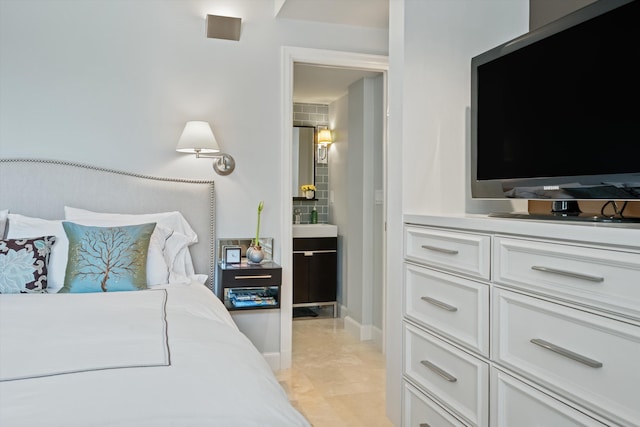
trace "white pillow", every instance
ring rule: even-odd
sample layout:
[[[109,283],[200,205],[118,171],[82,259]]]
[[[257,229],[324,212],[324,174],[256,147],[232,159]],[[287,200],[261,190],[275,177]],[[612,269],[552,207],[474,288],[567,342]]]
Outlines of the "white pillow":
[[[109,220],[117,221],[118,226],[127,223],[131,225],[135,225],[154,222],[158,225],[183,234],[189,238],[189,245],[198,242],[197,235],[181,213],[176,211],[170,212],[143,214],[130,214],[108,213],[103,213],[65,206],[65,219],[74,221],[79,220]]]
[[[156,231],[152,234],[149,251],[147,269],[148,285],[165,284],[178,284],[190,283],[194,275],[194,269],[188,246],[198,241],[197,235],[180,212],[169,212],[145,214],[131,214],[101,213],[65,206],[65,219],[85,225],[105,226],[122,225],[136,225],[151,222],[157,223],[156,230],[160,236],[156,235]]]
[[[7,210],[0,210],[0,239],[4,238],[5,234],[5,227],[9,211]]]
[[[56,236],[56,241],[53,246],[49,261],[47,288],[47,292],[56,292],[63,287],[68,254],[68,240],[64,231],[61,220],[47,220],[38,218],[34,218],[16,214],[8,214],[8,223],[7,238],[13,239],[46,236]]]
[[[175,232],[169,240],[168,238],[165,253],[165,260],[169,266],[169,279],[168,283],[173,284],[190,284],[194,280],[204,285],[208,276],[195,273],[188,245],[189,240],[187,236],[181,233]]]

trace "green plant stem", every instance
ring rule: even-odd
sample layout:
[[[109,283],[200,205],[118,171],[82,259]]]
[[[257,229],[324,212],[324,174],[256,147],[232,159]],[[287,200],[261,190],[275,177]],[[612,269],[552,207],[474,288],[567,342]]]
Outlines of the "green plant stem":
[[[260,220],[260,214],[258,214],[257,229],[256,233],[256,237],[254,241],[254,244],[256,247],[259,246],[259,238]]]
[[[256,233],[256,237],[254,242],[254,246],[258,247],[259,245],[260,247],[259,238],[260,222],[261,212],[264,206],[264,202],[262,201],[261,201],[258,206],[258,216]]]

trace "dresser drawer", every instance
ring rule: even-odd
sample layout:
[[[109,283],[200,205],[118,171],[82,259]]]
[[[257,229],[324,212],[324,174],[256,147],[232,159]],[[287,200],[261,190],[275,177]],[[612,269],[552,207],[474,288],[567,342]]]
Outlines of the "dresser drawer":
[[[554,243],[541,241],[496,237],[494,243],[494,282],[545,294],[555,297],[633,318],[640,319],[640,253]]]
[[[502,289],[495,288],[493,292],[493,327],[492,354],[495,361],[501,365],[511,369],[585,407],[600,413],[607,418],[622,425],[640,425],[640,401],[638,389],[640,382],[640,370],[637,366],[640,356],[640,328],[632,325]]]
[[[405,258],[412,261],[461,273],[488,280],[490,276],[490,257],[491,239],[488,235],[451,231],[433,228],[413,226],[405,226]]]
[[[488,364],[473,356],[412,325],[405,323],[404,338],[405,349],[404,362],[404,374],[413,381],[433,398],[442,403],[465,422],[475,426],[488,426]]]
[[[604,427],[605,425],[567,405],[507,374],[497,369],[491,368],[491,427],[509,427],[516,426],[521,427],[558,426],[569,427],[573,426]]]
[[[403,394],[404,404],[403,418],[402,425],[413,427],[446,427],[450,426],[461,427],[465,427],[462,423],[432,400],[427,397],[414,387],[406,382],[403,383],[404,390]]]
[[[222,287],[240,287],[247,286],[251,287],[260,286],[271,286],[275,284],[279,285],[281,283],[282,271],[281,267],[275,268],[244,268],[240,270],[234,270],[224,269],[220,270],[221,280]]]
[[[404,313],[406,317],[457,342],[462,345],[487,357],[489,356],[489,286],[485,284],[429,269],[405,263],[404,270]]]

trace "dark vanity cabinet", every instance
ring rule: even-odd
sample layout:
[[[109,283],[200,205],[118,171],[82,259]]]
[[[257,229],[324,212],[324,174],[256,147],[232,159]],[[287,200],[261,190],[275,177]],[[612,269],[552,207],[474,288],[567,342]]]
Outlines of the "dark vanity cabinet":
[[[336,312],[337,288],[337,237],[316,237],[312,238],[293,238],[293,306],[334,305],[334,316]]]

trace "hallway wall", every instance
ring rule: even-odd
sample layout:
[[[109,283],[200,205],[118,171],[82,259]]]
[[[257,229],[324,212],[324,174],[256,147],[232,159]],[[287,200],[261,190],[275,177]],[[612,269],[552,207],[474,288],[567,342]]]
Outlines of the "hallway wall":
[[[338,292],[341,314],[345,319],[345,328],[353,335],[362,340],[372,340],[382,349],[383,313],[382,243],[383,227],[382,199],[376,204],[376,190],[382,190],[383,175],[382,152],[383,142],[384,78],[381,73],[378,77],[361,79],[351,85],[348,94],[330,105],[329,112],[330,127],[334,130],[335,140],[331,147],[329,155],[330,179],[329,192],[333,194],[333,203],[330,195],[330,220],[338,226],[339,238]]]

